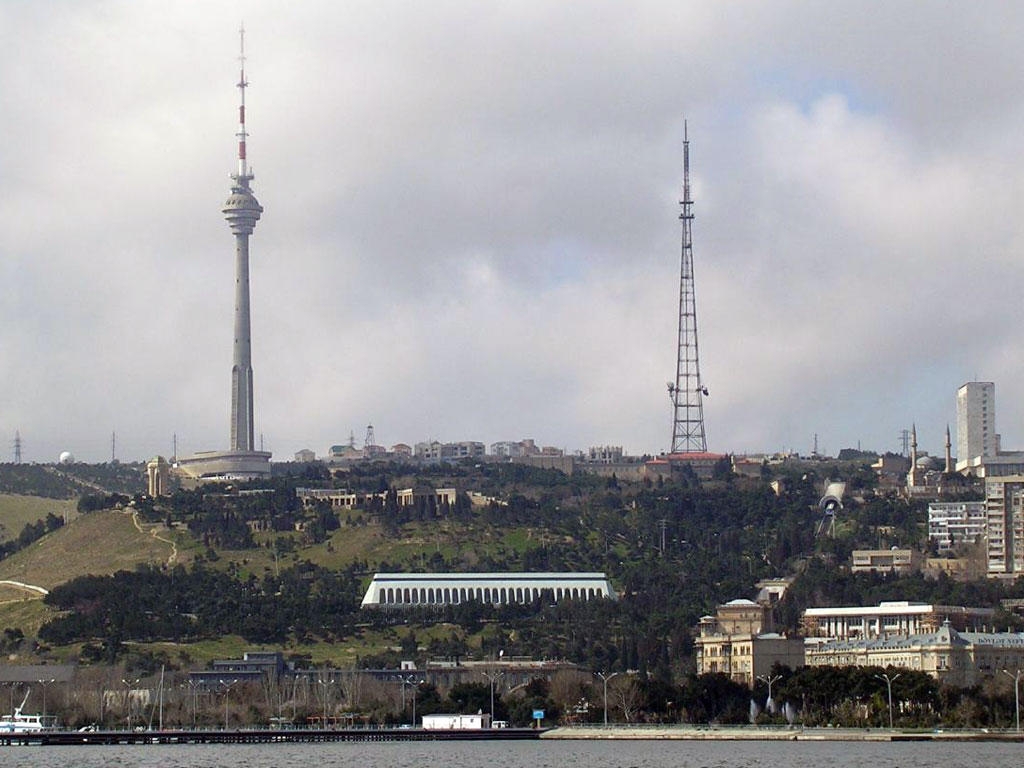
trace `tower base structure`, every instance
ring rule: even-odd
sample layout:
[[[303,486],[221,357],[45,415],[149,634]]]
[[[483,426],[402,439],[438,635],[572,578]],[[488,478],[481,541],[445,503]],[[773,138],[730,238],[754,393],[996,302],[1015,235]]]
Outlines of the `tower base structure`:
[[[679,452],[660,455],[656,458],[646,462],[646,470],[649,477],[656,477],[660,476],[666,479],[674,479],[688,467],[700,479],[711,479],[714,475],[715,466],[722,460],[728,458],[728,455],[708,452]]]
[[[178,459],[176,469],[183,482],[196,485],[206,482],[247,481],[269,478],[271,473],[270,461],[272,453],[262,451],[205,451],[196,453],[190,456]]]

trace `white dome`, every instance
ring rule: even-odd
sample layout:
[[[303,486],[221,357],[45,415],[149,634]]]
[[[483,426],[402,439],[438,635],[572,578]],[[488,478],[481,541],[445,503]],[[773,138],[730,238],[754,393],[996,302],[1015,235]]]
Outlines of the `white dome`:
[[[60,454],[59,459],[59,463],[64,464],[71,464],[75,461],[74,457],[72,453],[68,451],[65,451]]]

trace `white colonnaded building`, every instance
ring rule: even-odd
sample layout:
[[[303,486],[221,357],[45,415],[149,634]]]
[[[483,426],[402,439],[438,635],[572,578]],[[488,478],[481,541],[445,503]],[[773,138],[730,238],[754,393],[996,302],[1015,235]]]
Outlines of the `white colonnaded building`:
[[[362,600],[361,607],[432,605],[436,606],[451,605],[474,601],[493,604],[525,604],[541,598],[556,602],[564,600],[590,600],[602,598],[613,599],[617,597],[605,573],[544,572],[539,573],[381,573],[375,574]]]

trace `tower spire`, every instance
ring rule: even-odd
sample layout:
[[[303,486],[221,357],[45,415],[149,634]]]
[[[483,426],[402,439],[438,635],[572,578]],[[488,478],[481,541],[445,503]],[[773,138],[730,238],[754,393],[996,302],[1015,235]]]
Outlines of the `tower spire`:
[[[687,125],[684,120],[683,165],[683,198],[680,202],[682,209],[679,217],[682,223],[681,266],[676,381],[668,383],[668,392],[673,405],[673,430],[671,448],[673,454],[706,452],[707,448],[703,414],[703,396],[708,393],[700,378],[692,246],[692,224],[693,218],[689,171],[689,146]]]
[[[240,64],[240,77],[237,85],[240,94],[239,117],[239,128],[237,133],[238,143],[238,173],[231,176],[246,188],[253,177],[249,171],[247,163],[246,148],[247,135],[245,121],[245,90],[248,85],[245,74],[245,32],[244,24],[239,28],[240,50],[239,60]]]

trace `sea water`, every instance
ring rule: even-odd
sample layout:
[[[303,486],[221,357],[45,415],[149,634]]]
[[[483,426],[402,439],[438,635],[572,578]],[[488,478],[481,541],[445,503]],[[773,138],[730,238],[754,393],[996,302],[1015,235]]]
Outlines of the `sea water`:
[[[399,742],[237,745],[140,745],[51,747],[31,746],[0,747],[0,766],[7,768],[84,768],[117,766],[147,768],[633,768],[752,768],[764,766],[783,768],[934,768],[938,766],[983,766],[987,768],[1019,768],[1024,758],[1024,743],[905,742],[758,742],[663,740],[625,741],[541,741],[433,742]]]

